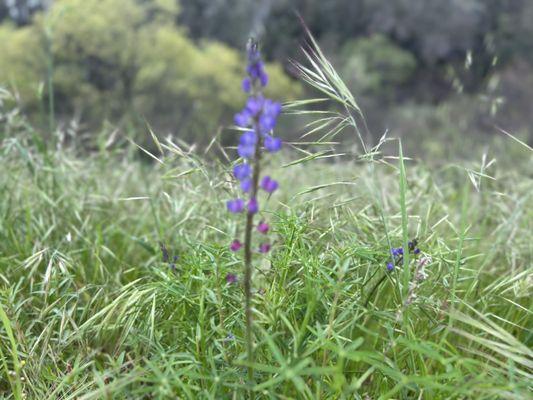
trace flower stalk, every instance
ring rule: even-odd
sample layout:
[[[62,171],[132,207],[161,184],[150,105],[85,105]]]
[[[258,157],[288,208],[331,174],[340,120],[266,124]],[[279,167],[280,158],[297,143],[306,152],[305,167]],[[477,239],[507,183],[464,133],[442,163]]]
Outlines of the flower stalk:
[[[248,365],[248,375],[249,395],[252,396],[251,388],[254,381],[254,372],[253,368],[254,358],[253,311],[253,269],[254,241],[253,234],[255,227],[260,234],[267,235],[270,226],[263,220],[256,227],[254,223],[255,215],[260,212],[259,195],[260,188],[270,196],[279,186],[278,182],[266,175],[261,181],[261,162],[264,151],[274,153],[280,150],[282,145],[282,140],[271,135],[281,111],[281,105],[274,101],[263,97],[262,88],[268,84],[268,76],[264,69],[257,43],[252,40],[248,43],[247,52],[248,59],[247,70],[248,76],[242,81],[242,88],[249,96],[244,109],[235,115],[235,124],[245,130],[239,140],[237,151],[243,161],[234,166],[233,175],[240,183],[240,188],[245,195],[246,201],[241,198],[232,199],[227,202],[227,207],[230,212],[237,213],[246,212],[246,219],[244,233],[244,242],[242,246],[238,239],[234,239],[230,246],[231,251],[237,252],[244,247],[244,277],[243,281],[245,298],[246,336],[246,345]],[[257,253],[268,253],[272,247],[269,242],[263,242],[258,247]]]

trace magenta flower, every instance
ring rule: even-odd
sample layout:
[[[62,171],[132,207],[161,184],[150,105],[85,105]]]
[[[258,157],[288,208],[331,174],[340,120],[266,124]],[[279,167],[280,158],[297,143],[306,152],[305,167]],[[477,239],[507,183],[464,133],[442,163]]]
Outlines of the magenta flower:
[[[230,250],[234,252],[235,252],[241,249],[243,245],[242,244],[238,239],[234,239],[230,246]]]
[[[226,276],[226,282],[229,284],[234,284],[238,282],[238,280],[237,275],[230,273],[229,272]]]
[[[278,182],[274,180],[269,176],[265,176],[262,180],[260,185],[262,189],[266,191],[268,193],[273,193],[279,186]]]
[[[268,233],[269,229],[269,227],[268,223],[262,221],[258,224],[257,228],[258,232],[264,234]]]
[[[271,247],[272,246],[268,243],[262,243],[259,248],[259,252],[262,253],[268,253],[270,251]]]

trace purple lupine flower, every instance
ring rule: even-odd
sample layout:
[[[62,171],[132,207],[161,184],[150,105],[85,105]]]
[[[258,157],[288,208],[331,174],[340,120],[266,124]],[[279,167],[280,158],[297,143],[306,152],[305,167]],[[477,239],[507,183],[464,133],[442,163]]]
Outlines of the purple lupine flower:
[[[234,121],[237,126],[245,128],[248,127],[252,120],[252,114],[246,108],[241,111],[241,112],[236,114],[234,118]]]
[[[390,261],[387,265],[387,270],[389,271],[393,271],[394,269],[394,264],[391,262]]]
[[[230,245],[230,250],[234,252],[235,252],[241,249],[243,245],[242,244],[238,239],[234,239]]]
[[[226,282],[229,284],[233,284],[237,283],[238,280],[237,275],[230,273],[229,272],[226,276]]]
[[[245,109],[253,116],[258,116],[263,110],[263,108],[266,102],[264,98],[261,96],[253,96],[248,98]],[[267,102],[269,101],[268,99]]]
[[[244,209],[244,200],[240,198],[236,198],[238,199],[233,199],[226,202],[228,211],[232,212],[233,213],[239,213],[243,211]]]
[[[252,185],[252,179],[248,178],[242,180],[240,184],[241,189],[244,193],[248,193],[251,189]]]
[[[238,151],[240,157],[250,159],[255,155],[255,147],[257,140],[257,135],[252,131],[245,131],[241,136],[239,140]]]
[[[253,157],[255,153],[255,146],[254,146],[239,144],[237,150],[240,157],[248,159],[254,158]]]
[[[259,78],[262,87],[263,87],[267,86],[268,82],[268,77],[267,73],[263,70],[264,71],[261,71]]]
[[[264,254],[269,252],[271,248],[271,245],[268,243],[261,243],[259,247],[259,252]]]
[[[250,199],[247,206],[248,211],[250,214],[254,214],[258,212],[259,208],[259,205],[257,199],[254,197]]]
[[[263,234],[266,234],[269,230],[269,224],[263,221],[261,221],[257,226],[257,231]]]
[[[261,133],[266,134],[272,131],[276,125],[277,119],[281,111],[281,104],[269,99],[265,99],[262,103],[262,112],[259,118],[259,125]]]
[[[280,138],[269,136],[271,135],[266,135],[264,139],[264,145],[267,151],[271,152],[269,153],[274,153],[279,151],[282,147],[282,141]]]
[[[233,169],[233,173],[236,179],[240,180],[238,181],[242,181],[245,179],[250,177],[252,170],[251,165],[247,163],[243,163],[241,164],[237,164]]]
[[[239,143],[246,146],[253,146],[256,144],[257,140],[257,136],[254,131],[250,130],[249,130],[245,132],[240,136]]]
[[[249,93],[251,91],[252,85],[251,79],[248,77],[246,78],[244,78],[242,82],[242,88],[245,93]]]
[[[266,176],[262,178],[261,185],[260,185],[262,189],[266,191],[268,193],[273,193],[279,186],[278,182],[275,180],[273,180],[270,176]]]
[[[247,68],[248,73],[252,79],[260,79],[262,74],[264,74],[264,66],[263,62],[258,59],[259,53],[258,55],[258,52],[252,56],[257,58],[251,62]]]

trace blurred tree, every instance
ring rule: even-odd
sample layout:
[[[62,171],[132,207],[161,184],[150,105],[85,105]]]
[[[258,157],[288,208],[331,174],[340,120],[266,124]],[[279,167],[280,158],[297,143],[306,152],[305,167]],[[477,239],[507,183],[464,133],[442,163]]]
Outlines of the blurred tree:
[[[18,29],[6,26],[0,30],[0,51],[3,55],[0,61],[0,82],[6,81],[19,88],[28,110],[35,109],[39,99],[35,94],[40,82],[46,81],[47,61],[53,60],[53,82],[58,116],[63,119],[78,116],[91,127],[98,127],[105,118],[115,123],[126,122],[146,131],[145,122],[149,122],[154,128],[179,133],[180,137],[189,141],[208,141],[221,123],[231,123],[233,114],[245,100],[240,85],[244,72],[243,62],[244,55],[220,43],[209,41],[192,42],[175,24],[178,8],[174,0],[57,0],[46,14],[38,15],[33,25]],[[269,64],[268,69],[273,75],[270,89],[277,98],[286,99],[298,92],[299,85],[289,81],[280,68]]]
[[[412,76],[417,66],[415,57],[410,53],[395,45],[385,36],[379,34],[347,42],[343,47],[340,54],[342,69],[341,74],[354,93],[376,96],[382,100],[392,100],[395,91],[408,81]]]

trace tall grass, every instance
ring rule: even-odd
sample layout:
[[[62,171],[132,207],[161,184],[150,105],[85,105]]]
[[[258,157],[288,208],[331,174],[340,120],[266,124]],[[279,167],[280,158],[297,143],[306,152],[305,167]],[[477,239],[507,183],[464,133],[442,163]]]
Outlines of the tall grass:
[[[281,185],[284,189],[269,205],[277,239],[274,253],[256,268],[254,304],[256,345],[254,362],[256,398],[270,399],[354,399],[424,398],[529,399],[533,365],[531,316],[532,208],[531,152],[525,147],[510,169],[484,163],[433,169],[402,155],[385,157],[378,146],[365,139],[355,101],[344,92],[340,79],[313,48],[309,82],[319,82],[329,101],[340,102],[341,108],[304,110],[308,105],[326,104],[326,98],[292,104],[286,108],[294,113],[321,116],[308,126],[306,137],[322,136],[310,142],[292,144],[297,151],[280,155]],[[228,166],[215,161],[207,162],[191,148],[168,139],[157,142],[156,162],[144,162],[131,147],[121,152],[105,149],[81,159],[69,150],[40,152],[30,133],[7,134],[6,126],[0,152],[0,320],[0,394],[12,399],[243,398],[248,390],[243,288],[226,284],[221,277],[239,268],[240,260],[225,247],[239,226],[227,216],[223,205],[230,189]],[[391,249],[416,236],[422,249],[427,277],[420,274],[420,259],[408,261],[394,273],[385,272]],[[339,129],[352,129],[361,142],[359,155],[338,155],[333,142]],[[162,261],[158,242],[179,257],[175,269]]]

